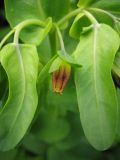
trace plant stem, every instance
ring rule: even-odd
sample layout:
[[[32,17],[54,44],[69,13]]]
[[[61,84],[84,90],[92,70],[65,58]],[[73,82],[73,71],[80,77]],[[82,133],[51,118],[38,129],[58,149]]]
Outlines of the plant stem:
[[[20,31],[25,27],[29,25],[38,25],[42,27],[45,27],[45,22],[44,22],[40,20],[34,19],[29,19],[31,20],[26,20],[17,25],[15,28],[14,42],[15,43],[17,44],[18,43]]]
[[[95,18],[92,14],[85,10],[83,12],[88,18],[91,22],[92,24],[97,25],[99,24]]]
[[[65,53],[66,53],[64,44],[63,40],[62,35],[58,26],[55,24],[55,26],[58,36],[60,44],[61,49],[65,55]]]
[[[15,29],[12,29],[2,40],[0,44],[0,49],[1,49],[3,45],[7,40],[15,31]]]
[[[51,56],[54,56],[56,54],[57,48],[57,42],[56,33],[54,29],[51,33],[50,31],[49,38],[51,49]]]
[[[64,17],[57,22],[57,24],[59,27],[72,17],[73,17],[82,11],[82,9],[80,8],[77,9],[69,13]]]

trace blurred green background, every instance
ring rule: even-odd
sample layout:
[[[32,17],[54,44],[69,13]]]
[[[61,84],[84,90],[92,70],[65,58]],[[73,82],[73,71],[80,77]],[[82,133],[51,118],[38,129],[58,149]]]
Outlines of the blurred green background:
[[[51,85],[47,85],[43,86],[42,91],[42,96],[39,100],[38,111],[32,124],[25,136],[18,146],[14,149],[10,151],[6,152],[0,152],[0,160],[120,160],[120,145],[118,144],[114,146],[110,149],[106,151],[102,152],[97,151],[93,148],[90,145],[87,141],[84,135],[80,122],[79,114],[76,97],[74,83],[72,78],[71,78],[67,87],[62,95],[55,95],[52,91]],[[3,0],[0,0],[0,41],[4,36],[5,34],[9,32],[10,29],[5,17],[4,4]],[[65,42],[67,50],[71,51],[76,43],[77,42],[68,37],[68,30],[65,34]],[[38,49],[38,53],[46,49],[46,42],[44,42],[42,47]],[[73,7],[76,6],[76,1],[72,2]],[[47,80],[50,81],[50,76]]]

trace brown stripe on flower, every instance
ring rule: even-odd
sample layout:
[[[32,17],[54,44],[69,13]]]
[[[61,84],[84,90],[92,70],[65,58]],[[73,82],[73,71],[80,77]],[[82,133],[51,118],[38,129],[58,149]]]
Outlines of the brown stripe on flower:
[[[71,71],[71,66],[68,64],[62,64],[59,69],[54,72],[53,73],[52,77],[53,89],[54,92],[62,94],[63,91],[70,77]]]

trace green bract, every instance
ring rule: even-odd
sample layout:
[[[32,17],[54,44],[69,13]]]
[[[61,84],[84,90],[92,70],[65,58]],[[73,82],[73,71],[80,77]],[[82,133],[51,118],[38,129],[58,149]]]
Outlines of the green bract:
[[[7,44],[0,52],[0,61],[8,77],[9,85],[9,93],[8,98],[4,106],[1,108],[0,113],[0,150],[7,150],[11,149],[16,146],[21,139],[22,139],[28,128],[34,116],[38,101],[37,93],[36,89],[36,85],[38,70],[38,57],[36,49],[34,46],[25,44],[25,45],[10,43],[12,44]]]

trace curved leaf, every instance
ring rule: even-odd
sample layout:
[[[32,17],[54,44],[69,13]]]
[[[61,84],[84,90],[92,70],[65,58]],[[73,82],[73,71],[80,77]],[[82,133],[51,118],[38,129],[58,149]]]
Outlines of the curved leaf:
[[[36,83],[38,71],[38,57],[36,49],[33,45],[24,45],[8,44],[1,50],[0,55],[0,61],[3,67],[7,74],[9,83],[9,95],[5,105],[4,106],[0,111],[0,150],[7,150],[11,149],[17,145],[18,143],[22,138],[26,132],[34,116],[34,115],[37,105],[38,97],[37,99]]]
[[[91,23],[88,18],[83,14],[85,13],[81,13],[77,15],[70,29],[69,33],[71,37],[78,39],[80,38],[80,35],[82,31],[83,27],[88,27]]]
[[[115,88],[112,79],[111,74],[111,70],[115,55],[119,46],[119,37],[115,31],[110,27],[104,24],[100,24],[99,26],[95,26],[95,28],[89,32],[86,33],[81,36],[80,41],[74,55],[76,59],[83,66],[80,68],[75,70],[75,80],[79,107],[81,120],[85,135],[93,147],[99,150],[104,150],[108,148],[113,144],[115,137],[116,133],[118,108],[117,99]]]
[[[71,66],[76,67],[81,67],[81,65],[77,63],[72,55],[71,56],[66,52],[65,51],[65,55],[62,50],[59,50],[57,53],[59,57],[60,58],[64,61],[71,65]]]

